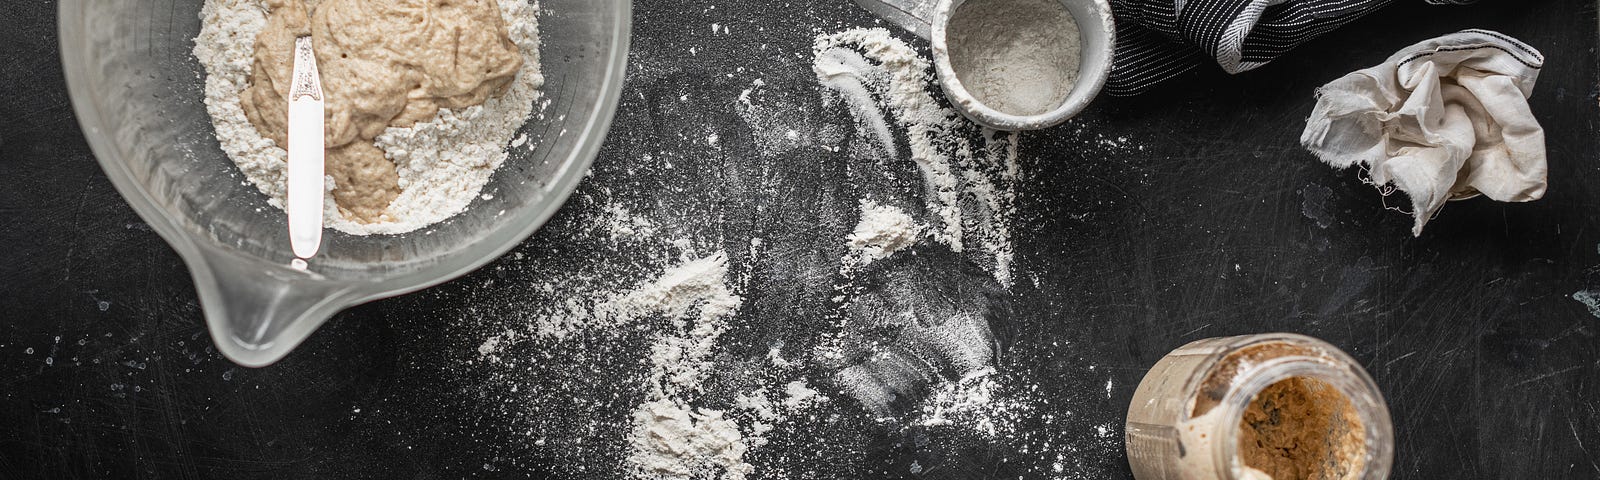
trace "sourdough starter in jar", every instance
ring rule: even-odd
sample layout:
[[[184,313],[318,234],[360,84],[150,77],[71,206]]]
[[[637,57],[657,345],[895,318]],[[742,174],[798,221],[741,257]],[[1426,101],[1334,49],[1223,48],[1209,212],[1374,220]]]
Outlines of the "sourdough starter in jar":
[[[1292,480],[1376,480],[1386,478],[1392,461],[1393,434],[1387,409],[1375,384],[1359,364],[1332,345],[1310,337],[1291,334],[1262,334],[1199,340],[1178,348],[1158,361],[1137,388],[1126,420],[1127,452],[1135,477],[1144,480]]]

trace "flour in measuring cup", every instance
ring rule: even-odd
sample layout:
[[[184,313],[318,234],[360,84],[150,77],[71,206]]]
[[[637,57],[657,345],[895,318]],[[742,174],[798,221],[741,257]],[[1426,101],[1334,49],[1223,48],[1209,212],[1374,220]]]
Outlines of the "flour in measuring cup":
[[[951,14],[946,30],[949,62],[961,84],[982,104],[1004,113],[1024,116],[1046,114],[1063,103],[1074,86],[1080,62],[1081,47],[1078,27],[1073,17],[1058,0],[967,0]]]

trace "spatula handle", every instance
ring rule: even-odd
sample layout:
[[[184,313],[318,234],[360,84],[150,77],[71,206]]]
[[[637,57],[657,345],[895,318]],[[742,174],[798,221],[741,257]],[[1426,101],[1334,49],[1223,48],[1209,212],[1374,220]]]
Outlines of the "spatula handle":
[[[299,258],[310,258],[316,254],[320,246],[323,223],[324,183],[324,107],[323,94],[310,36],[296,38],[293,75],[289,98],[287,137],[287,202],[288,226],[293,253]]]

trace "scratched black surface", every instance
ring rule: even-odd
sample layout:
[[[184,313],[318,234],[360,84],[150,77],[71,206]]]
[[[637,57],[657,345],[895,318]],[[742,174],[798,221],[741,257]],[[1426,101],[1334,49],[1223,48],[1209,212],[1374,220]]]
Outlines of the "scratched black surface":
[[[1070,127],[1024,135],[1017,272],[1009,346],[1084,425],[1120,424],[1134,385],[1159,355],[1185,342],[1202,337],[1268,331],[1307,332],[1345,348],[1369,369],[1390,400],[1399,443],[1394,478],[1600,478],[1600,321],[1570,295],[1600,286],[1600,147],[1597,143],[1596,12],[1592,2],[1530,1],[1435,8],[1408,1],[1304,47],[1277,63],[1240,77],[1200,72],[1137,99],[1102,99]],[[431,291],[368,304],[340,314],[283,363],[262,370],[236,368],[209,349],[194,292],[180,259],[121,201],[90,156],[69,106],[55,49],[54,2],[32,0],[0,4],[0,241],[7,254],[0,269],[0,478],[537,478],[568,469],[535,448],[495,449],[483,425],[495,419],[459,393],[459,383],[435,378],[452,326],[439,320],[532,281],[511,256]],[[1417,40],[1467,27],[1498,29],[1543,49],[1549,59],[1531,103],[1547,132],[1551,171],[1549,195],[1538,203],[1508,205],[1479,200],[1451,204],[1420,239],[1408,236],[1410,217],[1384,208],[1369,186],[1315,163],[1295,142],[1316,86]],[[758,77],[776,89],[813,91],[809,46],[814,34],[874,23],[864,12],[842,1],[812,2],[641,2],[636,11],[634,70],[611,139],[580,192],[605,196],[626,181],[640,144],[672,149],[676,133],[709,125],[749,131],[727,102]],[[846,471],[863,476],[908,476],[907,463],[921,460],[929,477],[1017,476],[1024,471],[990,463],[994,452],[931,453],[885,437]],[[517,248],[517,253],[581,258],[593,254],[549,227]],[[1120,448],[1086,450],[1068,468],[1114,478],[1128,476]],[[1074,393],[1098,385],[1106,370],[1089,375],[1081,364],[1107,366],[1115,386],[1110,397]],[[690,92],[710,103],[686,113],[657,108]],[[748,135],[725,137],[728,160],[754,149]],[[1103,138],[1126,137],[1144,149],[1088,148]],[[558,226],[594,205],[579,202],[551,223]],[[674,176],[712,175],[708,169],[679,168]],[[732,27],[727,36],[710,36],[713,21]],[[797,438],[788,448],[826,450]]]

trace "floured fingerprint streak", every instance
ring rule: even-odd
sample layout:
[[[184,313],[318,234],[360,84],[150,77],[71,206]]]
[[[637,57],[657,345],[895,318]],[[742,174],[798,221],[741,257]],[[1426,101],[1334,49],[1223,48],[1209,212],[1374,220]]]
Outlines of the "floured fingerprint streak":
[[[1011,285],[1012,251],[1009,227],[1011,221],[1017,175],[1016,134],[985,130],[939,104],[929,90],[935,89],[927,60],[883,29],[855,29],[818,37],[814,43],[814,69],[820,83],[844,99],[862,130],[869,133],[888,158],[900,158],[895,140],[898,134],[904,136],[910,157],[920,170],[924,185],[926,210],[938,218],[929,221],[931,238],[957,252],[967,251],[969,244],[977,243],[977,259],[1003,286]]]
[[[959,256],[935,244],[912,255],[898,255],[870,265],[860,274],[859,287],[841,307],[846,326],[836,339],[835,378],[841,388],[877,418],[896,417],[919,410],[919,404],[939,385],[994,369],[999,345],[990,323],[1007,321],[1003,289],[974,265],[961,261]]]
[[[882,111],[873,99],[873,92],[867,89],[867,84],[880,85],[884,79],[869,80],[868,76],[883,76],[887,73],[870,64],[859,54],[848,49],[832,48],[818,53],[813,67],[821,84],[839,93],[849,105],[854,116],[873,137],[886,155],[892,157],[898,156],[893,136]]]
[[[894,179],[892,162],[910,159],[920,174],[922,198],[896,198],[893,191],[871,191],[862,202],[862,220],[847,241],[853,246],[883,225],[899,225],[894,232],[917,232],[918,238],[875,242],[895,247],[875,252],[870,263],[843,259],[836,333],[819,351],[818,362],[831,370],[838,386],[876,418],[896,424],[948,425],[955,418],[983,418],[960,410],[965,403],[953,400],[974,390],[993,391],[999,345],[992,326],[1008,322],[1007,294],[1012,280],[1012,247],[1010,233],[1018,174],[1016,134],[984,130],[939,103],[927,60],[883,29],[856,29],[817,37],[814,43],[814,69],[820,84],[847,104],[861,134],[877,145],[879,158],[852,158],[851,176],[859,183],[875,174]],[[889,218],[883,205],[914,205],[920,201],[925,208],[905,218]],[[977,422],[957,426],[991,433],[995,428]],[[899,155],[898,141],[904,141],[906,155]]]

